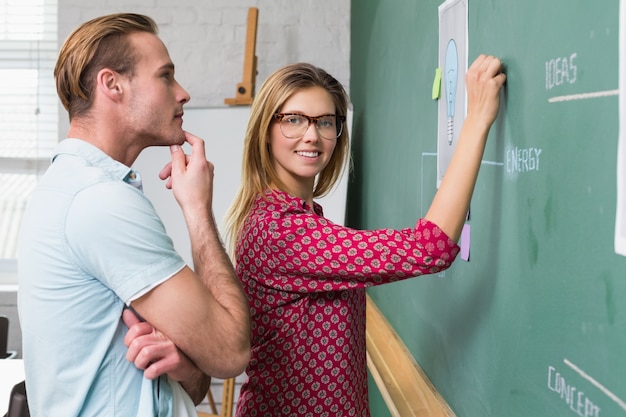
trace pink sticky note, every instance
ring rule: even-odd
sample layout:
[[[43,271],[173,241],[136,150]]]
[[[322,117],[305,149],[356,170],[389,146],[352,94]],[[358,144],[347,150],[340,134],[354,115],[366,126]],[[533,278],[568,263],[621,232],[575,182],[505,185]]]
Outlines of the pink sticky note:
[[[465,223],[462,230],[460,242],[460,253],[461,259],[466,260],[464,261],[469,261],[470,255],[470,225]]]

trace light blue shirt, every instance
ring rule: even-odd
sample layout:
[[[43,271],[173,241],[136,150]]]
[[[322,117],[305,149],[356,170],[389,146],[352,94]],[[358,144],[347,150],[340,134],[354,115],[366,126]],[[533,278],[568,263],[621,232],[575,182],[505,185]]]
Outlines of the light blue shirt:
[[[140,180],[130,168],[114,160],[97,148],[81,140],[68,138],[58,145],[51,166],[41,179],[28,205],[21,225],[18,258],[19,279],[18,306],[23,337],[23,350],[29,406],[33,416],[105,416],[109,417],[174,416],[175,394],[166,376],[152,381],[143,378],[143,372],[125,359],[127,349],[123,342],[127,328],[120,319],[124,305],[171,277],[184,267],[184,262],[177,252],[153,206],[140,190]],[[184,401],[191,402],[187,395]]]

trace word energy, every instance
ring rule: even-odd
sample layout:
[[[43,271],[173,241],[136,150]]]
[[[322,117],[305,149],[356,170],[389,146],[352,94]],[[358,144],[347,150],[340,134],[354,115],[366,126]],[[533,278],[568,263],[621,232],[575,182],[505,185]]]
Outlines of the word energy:
[[[542,149],[532,147],[530,148],[522,148],[514,147],[506,150],[505,156],[507,173],[522,173],[532,171],[539,171],[540,163],[540,156],[542,152]]]

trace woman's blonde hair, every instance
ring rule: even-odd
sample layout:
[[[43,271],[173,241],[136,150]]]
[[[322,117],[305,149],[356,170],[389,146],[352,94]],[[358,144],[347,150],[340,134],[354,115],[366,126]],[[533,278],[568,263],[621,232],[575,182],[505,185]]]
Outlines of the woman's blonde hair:
[[[149,17],[143,15],[131,13],[119,13],[98,17],[86,22],[72,32],[61,47],[54,71],[58,96],[69,114],[70,120],[75,116],[85,115],[91,108],[96,75],[102,68],[109,68],[119,73],[133,77],[137,56],[130,43],[127,35],[134,32],[145,32],[157,34],[158,30],[156,23]]]
[[[231,256],[234,260],[234,250],[238,236],[245,220],[257,196],[269,188],[270,184],[274,184],[282,190],[286,190],[273,167],[270,146],[270,128],[276,114],[290,97],[301,90],[319,86],[329,92],[335,106],[335,113],[340,116],[347,116],[348,98],[342,84],[322,69],[307,63],[297,63],[282,67],[269,76],[260,88],[252,104],[251,114],[245,135],[242,166],[242,176],[241,183],[233,203],[226,217],[226,235]],[[326,195],[332,188],[340,177],[344,166],[349,160],[349,145],[348,130],[345,126],[337,140],[335,149],[327,166],[318,174],[313,193],[314,198]]]

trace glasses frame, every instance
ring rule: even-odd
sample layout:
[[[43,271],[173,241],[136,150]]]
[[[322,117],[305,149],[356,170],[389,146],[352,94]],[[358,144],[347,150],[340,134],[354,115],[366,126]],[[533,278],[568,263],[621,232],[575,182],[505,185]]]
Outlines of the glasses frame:
[[[286,137],[290,139],[299,139],[303,137],[308,129],[312,122],[315,126],[317,131],[321,138],[328,140],[336,139],[342,134],[343,130],[343,126],[346,120],[345,116],[333,114],[326,114],[318,116],[309,116],[304,114],[298,113],[275,113],[273,117],[279,124],[282,134]],[[303,131],[302,135],[294,137],[287,136],[283,131],[282,126],[282,121],[285,116],[298,116],[306,118],[308,122],[306,129]],[[322,135],[319,129],[318,122],[321,118],[328,117],[330,116],[335,117],[338,131],[334,138],[327,138]]]

